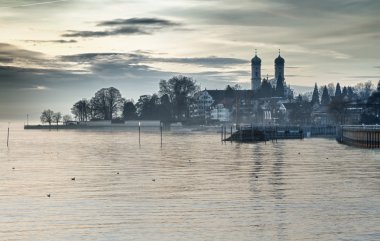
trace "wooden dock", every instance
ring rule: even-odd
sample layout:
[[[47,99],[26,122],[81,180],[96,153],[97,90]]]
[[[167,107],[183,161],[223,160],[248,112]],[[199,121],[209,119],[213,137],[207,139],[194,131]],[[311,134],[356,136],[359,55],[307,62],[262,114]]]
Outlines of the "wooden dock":
[[[249,142],[272,141],[276,141],[279,139],[304,139],[304,133],[303,129],[299,127],[281,126],[261,126],[245,125],[237,126],[236,131],[232,133],[232,127],[231,129],[229,137],[226,137],[227,128],[222,126],[222,141],[230,141]]]
[[[380,148],[380,125],[343,125],[338,128],[337,141],[343,144],[360,147],[367,148]]]

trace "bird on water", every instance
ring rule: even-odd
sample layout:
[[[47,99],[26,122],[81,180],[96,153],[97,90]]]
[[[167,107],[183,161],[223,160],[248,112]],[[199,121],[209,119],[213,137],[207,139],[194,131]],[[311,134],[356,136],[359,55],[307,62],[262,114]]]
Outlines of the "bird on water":
[[[74,181],[77,179],[74,177],[72,177],[71,180]]]
[[[51,194],[49,194],[51,193],[47,194],[47,197],[50,198]]]

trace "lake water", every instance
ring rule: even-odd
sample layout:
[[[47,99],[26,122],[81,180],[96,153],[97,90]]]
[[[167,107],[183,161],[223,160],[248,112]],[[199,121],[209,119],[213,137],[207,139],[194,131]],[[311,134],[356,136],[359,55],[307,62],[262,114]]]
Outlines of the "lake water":
[[[338,144],[335,140],[319,139],[292,140],[252,144],[221,143],[219,133],[164,133],[162,148],[158,132],[142,132],[140,148],[138,142],[138,133],[131,131],[59,131],[23,130],[18,126],[11,126],[9,150],[6,146],[6,125],[0,125],[0,240],[184,240],[380,240],[380,151],[354,148]]]

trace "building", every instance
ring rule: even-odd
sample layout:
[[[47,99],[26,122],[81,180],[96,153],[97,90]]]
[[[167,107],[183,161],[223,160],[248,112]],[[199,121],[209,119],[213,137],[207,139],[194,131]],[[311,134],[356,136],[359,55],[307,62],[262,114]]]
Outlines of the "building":
[[[210,114],[210,119],[213,120],[221,122],[229,122],[230,120],[230,116],[231,112],[226,108],[225,108],[223,104],[217,104],[211,109]]]
[[[283,97],[287,99],[293,98],[293,92],[290,87],[286,85],[285,78],[285,59],[281,56],[280,49],[279,51],[279,55],[274,61],[274,79],[269,79],[267,76],[266,82],[267,80],[276,91],[276,96]],[[261,79],[261,59],[257,55],[256,49],[255,52],[255,56],[251,60],[251,90],[256,91],[260,91],[262,80],[264,81],[264,79]]]

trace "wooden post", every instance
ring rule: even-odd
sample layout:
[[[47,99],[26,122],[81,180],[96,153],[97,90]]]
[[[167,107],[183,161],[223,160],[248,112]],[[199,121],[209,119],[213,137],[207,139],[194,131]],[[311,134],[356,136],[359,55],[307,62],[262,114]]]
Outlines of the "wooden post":
[[[221,126],[221,140],[223,143],[223,126]]]
[[[141,145],[141,141],[140,137],[141,133],[141,122],[139,122],[139,129],[138,127],[139,133],[139,145]]]
[[[7,147],[9,147],[9,130],[10,128],[9,127],[10,123],[8,123],[8,127],[7,138]]]
[[[231,129],[230,132],[230,140],[232,143],[232,130],[233,132],[232,128],[232,124],[230,128]]]
[[[163,131],[162,122],[160,122],[160,134],[161,148],[162,146],[162,133]]]

